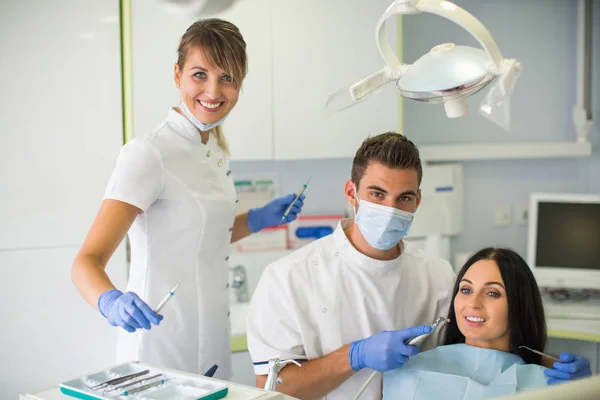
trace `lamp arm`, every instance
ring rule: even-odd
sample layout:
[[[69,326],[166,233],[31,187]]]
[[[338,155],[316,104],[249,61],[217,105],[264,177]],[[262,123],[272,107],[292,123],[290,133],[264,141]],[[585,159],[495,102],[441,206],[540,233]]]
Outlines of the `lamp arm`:
[[[502,68],[502,62],[504,59],[496,43],[487,29],[481,22],[468,12],[455,4],[445,0],[395,0],[388,8],[380,18],[377,25],[376,30],[377,43],[379,51],[389,68],[393,71],[399,71],[404,64],[400,63],[386,36],[385,27],[387,19],[393,15],[400,14],[414,14],[422,12],[427,12],[441,16],[459,25],[469,32],[481,45],[488,54],[493,62],[493,69],[492,73],[499,74]]]

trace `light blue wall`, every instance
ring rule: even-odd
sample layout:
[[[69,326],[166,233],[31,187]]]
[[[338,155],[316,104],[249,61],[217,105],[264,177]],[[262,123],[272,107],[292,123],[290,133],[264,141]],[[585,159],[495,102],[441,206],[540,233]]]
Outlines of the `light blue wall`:
[[[465,8],[483,22],[493,35],[505,57],[515,57],[523,63],[524,69],[512,99],[512,128],[510,132],[504,132],[479,116],[476,110],[482,95],[470,101],[472,112],[466,117],[456,120],[446,118],[441,107],[405,101],[404,120],[404,133],[418,144],[465,142],[517,142],[574,140],[575,135],[570,113],[575,100],[576,1],[568,0],[459,0],[455,2]],[[594,157],[585,159],[564,159],[464,162],[465,184],[465,216],[464,233],[453,240],[453,251],[472,251],[488,245],[510,246],[525,256],[527,227],[514,225],[506,228],[493,228],[492,223],[492,211],[495,205],[517,206],[528,203],[529,194],[534,191],[567,192],[600,192],[600,147],[596,145]],[[306,213],[342,213],[346,204],[342,191],[344,183],[350,176],[351,159],[331,159],[333,160],[238,162],[232,162],[232,172],[278,172],[282,182],[282,193],[293,192],[311,175],[312,179],[306,205]],[[404,62],[412,62],[433,46],[449,41],[471,45],[478,45],[468,34],[455,25],[439,17],[428,14],[404,17]],[[600,121],[600,40],[595,40],[594,47],[593,101],[595,118]],[[594,4],[594,38],[600,38],[600,4]],[[600,122],[593,128],[592,139],[597,143]]]
[[[577,1],[567,0],[457,0],[457,4],[466,9],[487,26],[505,57],[516,58],[525,66],[512,98],[512,124],[510,132],[505,132],[483,119],[476,110],[483,93],[470,100],[471,112],[467,117],[456,120],[446,119],[442,107],[430,107],[410,101],[405,101],[404,124],[405,133],[419,144],[462,142],[488,143],[493,142],[524,142],[573,140],[575,135],[571,114],[575,99],[577,16]],[[525,256],[527,243],[527,226],[513,224],[506,228],[495,228],[492,224],[493,208],[498,205],[517,206],[528,203],[530,192],[581,192],[600,191],[600,158],[596,155],[591,159],[562,159],[464,162],[465,186],[465,216],[464,233],[453,240],[453,251],[473,251],[488,245],[509,246]],[[412,62],[436,44],[451,41],[464,44],[478,45],[467,32],[445,19],[429,14],[424,14],[404,18],[404,62]],[[599,97],[600,87],[600,40],[594,42],[595,62],[594,91],[595,117],[600,117]],[[595,3],[594,16],[595,39],[600,37],[600,7]],[[593,141],[597,141],[599,129],[597,123],[592,134]]]
[[[596,122],[593,128],[593,138],[595,141],[594,156],[590,163],[590,191],[593,193],[600,193],[600,3],[593,1],[593,38],[594,36],[593,51],[592,97],[593,109],[593,117]]]

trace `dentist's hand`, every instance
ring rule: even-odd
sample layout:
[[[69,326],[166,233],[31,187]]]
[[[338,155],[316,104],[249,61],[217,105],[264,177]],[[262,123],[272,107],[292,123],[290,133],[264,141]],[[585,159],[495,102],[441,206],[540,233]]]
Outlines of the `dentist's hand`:
[[[554,362],[553,369],[545,369],[544,374],[550,378],[547,382],[550,385],[566,382],[574,379],[591,376],[591,371],[590,362],[588,359],[578,355],[567,352],[560,353],[559,361]]]
[[[248,211],[247,220],[247,225],[249,230],[254,233],[271,226],[276,226],[280,224],[280,222],[284,224],[295,220],[300,212],[303,206],[304,195],[301,195],[298,200],[295,201],[288,214],[287,218],[283,221],[281,221],[284,213],[295,198],[296,194],[290,194],[275,199],[262,207],[251,209]]]
[[[128,292],[124,294],[120,290],[113,289],[102,293],[98,301],[98,308],[101,313],[108,321],[113,326],[118,326],[130,332],[143,328],[148,330],[152,328],[150,324],[158,325],[163,318],[163,316],[154,312],[150,307],[133,292]]]
[[[386,371],[395,369],[400,367],[408,361],[409,357],[418,354],[419,348],[415,346],[404,345],[404,342],[414,337],[431,332],[431,326],[417,326],[410,329],[390,331],[382,331],[365,339],[353,342],[350,344],[349,359],[351,368],[355,371],[365,368],[368,368],[379,371]]]

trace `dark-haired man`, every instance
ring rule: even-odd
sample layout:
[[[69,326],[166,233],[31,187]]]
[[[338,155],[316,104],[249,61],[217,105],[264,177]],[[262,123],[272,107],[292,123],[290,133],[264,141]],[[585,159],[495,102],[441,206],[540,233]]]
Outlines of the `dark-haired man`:
[[[302,368],[291,364],[279,373],[284,382],[276,387],[278,391],[303,399],[353,399],[373,370],[386,371],[400,367],[420,350],[416,347],[403,344],[408,339],[430,331],[429,325],[439,316],[447,316],[456,275],[447,261],[429,255],[402,239],[407,234],[421,199],[420,185],[423,171],[418,150],[405,136],[389,132],[365,140],[354,157],[350,179],[345,183],[344,194],[355,210],[356,218],[343,220],[332,235],[322,238],[273,263],[266,268],[254,293],[249,309],[247,332],[248,346],[254,364],[257,386],[262,387],[265,383],[269,358],[294,359],[302,362]],[[361,399],[381,399],[381,378],[379,375],[366,389]],[[423,344],[422,349],[432,348],[440,343],[438,331]]]

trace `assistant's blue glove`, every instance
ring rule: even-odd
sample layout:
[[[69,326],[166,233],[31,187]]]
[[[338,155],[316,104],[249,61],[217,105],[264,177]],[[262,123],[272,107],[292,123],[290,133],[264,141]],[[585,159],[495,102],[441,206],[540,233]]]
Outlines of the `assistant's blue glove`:
[[[590,362],[587,358],[568,352],[562,352],[559,358],[561,360],[554,362],[553,369],[545,369],[544,374],[550,378],[547,382],[550,385],[560,383],[579,378],[591,376],[591,371]]]
[[[418,354],[419,350],[418,346],[410,346],[403,343],[407,340],[417,336],[431,332],[431,326],[418,326],[409,329],[390,331],[383,331],[362,340],[352,342],[350,346],[349,356],[350,366],[354,371],[358,371],[364,368],[368,368],[379,371],[386,371],[395,369],[402,366],[408,361],[409,357]]]
[[[143,328],[148,330],[152,328],[150,324],[158,325],[163,318],[163,316],[154,312],[150,307],[133,292],[128,292],[124,294],[120,290],[113,289],[102,293],[98,301],[98,308],[101,313],[108,321],[113,326],[117,326],[121,327],[129,332],[133,332],[137,329]]]
[[[298,200],[294,203],[289,212],[286,219],[282,221],[283,214],[296,196],[294,193],[274,199],[263,207],[261,207],[248,210],[247,223],[248,229],[254,233],[271,226],[276,226],[282,223],[284,224],[295,220],[303,207],[305,196],[301,195]]]

